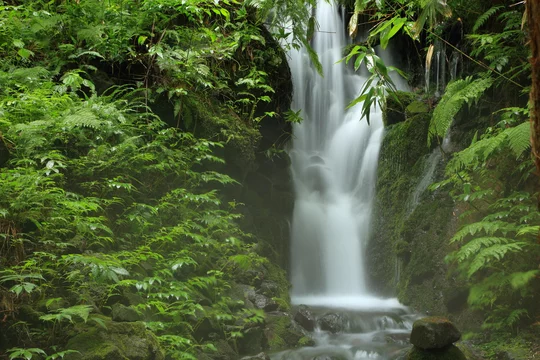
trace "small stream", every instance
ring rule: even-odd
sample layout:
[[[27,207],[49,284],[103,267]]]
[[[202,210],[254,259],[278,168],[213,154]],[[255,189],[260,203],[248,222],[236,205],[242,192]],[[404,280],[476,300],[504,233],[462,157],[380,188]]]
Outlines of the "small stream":
[[[315,341],[315,346],[279,352],[271,355],[271,360],[362,360],[366,359],[393,360],[403,359],[410,347],[409,338],[413,322],[417,319],[417,315],[410,313],[407,308],[401,305],[394,300],[385,300],[373,298],[355,299],[334,298],[330,306],[313,306],[309,309],[314,315],[318,324],[312,334]],[[357,308],[339,308],[339,304],[349,303],[353,301]]]

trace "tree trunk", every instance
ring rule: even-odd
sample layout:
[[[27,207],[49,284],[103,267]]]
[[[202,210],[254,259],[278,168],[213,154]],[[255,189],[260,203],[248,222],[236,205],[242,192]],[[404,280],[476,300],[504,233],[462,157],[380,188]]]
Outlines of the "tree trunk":
[[[530,94],[530,102],[531,110],[530,114],[531,132],[531,146],[537,173],[540,179],[540,0],[526,0],[526,8],[530,39],[530,43],[532,54],[531,60],[532,70],[532,86]]]

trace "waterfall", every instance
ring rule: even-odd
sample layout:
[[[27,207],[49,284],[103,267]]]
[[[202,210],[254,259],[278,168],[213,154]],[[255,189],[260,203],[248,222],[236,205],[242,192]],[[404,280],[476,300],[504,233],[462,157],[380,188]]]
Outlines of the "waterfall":
[[[291,169],[295,192],[295,202],[292,224],[291,264],[292,304],[306,304],[313,311],[317,325],[311,335],[316,345],[280,351],[270,355],[272,360],[287,360],[337,358],[351,360],[365,360],[370,359],[391,360],[403,355],[407,347],[412,324],[417,315],[411,313],[395,299],[380,299],[371,295],[366,285],[366,272],[364,264],[364,251],[369,238],[379,151],[384,131],[380,110],[373,108],[370,114],[370,126],[361,116],[361,105],[346,110],[346,105],[358,95],[367,78],[354,72],[343,63],[337,63],[343,56],[342,51],[347,42],[344,25],[337,6],[321,0],[316,7],[316,16],[320,31],[316,32],[312,44],[319,57],[325,73],[324,77],[317,75],[305,49],[289,51],[289,58],[294,87],[293,110],[300,111],[304,122],[294,125],[292,146],[290,152],[292,164]],[[341,328],[338,332],[329,331],[324,325],[326,317],[336,320]]]
[[[303,122],[294,126],[292,148],[290,152],[295,193],[295,205],[292,224],[292,299],[294,303],[344,305],[365,303],[368,293],[364,263],[364,249],[369,236],[378,156],[383,133],[381,111],[373,109],[370,116],[370,126],[361,116],[361,105],[345,110],[348,103],[358,95],[366,77],[356,74],[343,63],[336,64],[342,57],[342,51],[347,43],[344,25],[337,6],[321,0],[316,8],[316,17],[320,30],[313,39],[313,48],[318,54],[325,73],[323,78],[311,67],[308,55],[304,49],[290,51],[289,55],[294,87],[293,110],[301,110]]]

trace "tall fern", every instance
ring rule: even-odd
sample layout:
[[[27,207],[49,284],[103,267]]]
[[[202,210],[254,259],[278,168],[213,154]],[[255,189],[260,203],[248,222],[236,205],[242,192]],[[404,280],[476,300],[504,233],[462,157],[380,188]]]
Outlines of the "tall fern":
[[[484,93],[493,84],[493,80],[489,77],[485,78],[474,79],[470,76],[465,79],[459,79],[449,84],[443,96],[435,109],[429,126],[428,139],[429,146],[435,138],[445,136],[452,123],[455,116],[460,111],[464,104],[471,104],[479,99]]]
[[[474,25],[472,31],[474,33],[476,33],[479,29],[481,27],[495,14],[504,7],[500,5],[497,5],[492,7],[485,12],[481,15],[479,16]]]

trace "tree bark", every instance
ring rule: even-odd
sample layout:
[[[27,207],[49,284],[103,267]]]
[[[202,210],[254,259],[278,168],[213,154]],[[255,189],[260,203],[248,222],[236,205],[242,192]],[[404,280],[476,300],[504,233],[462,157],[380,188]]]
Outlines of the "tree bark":
[[[532,68],[532,86],[530,94],[530,102],[531,110],[530,114],[531,134],[531,144],[533,157],[536,167],[537,174],[540,178],[540,0],[526,0],[526,8],[530,39],[530,43],[532,54],[530,61]]]

